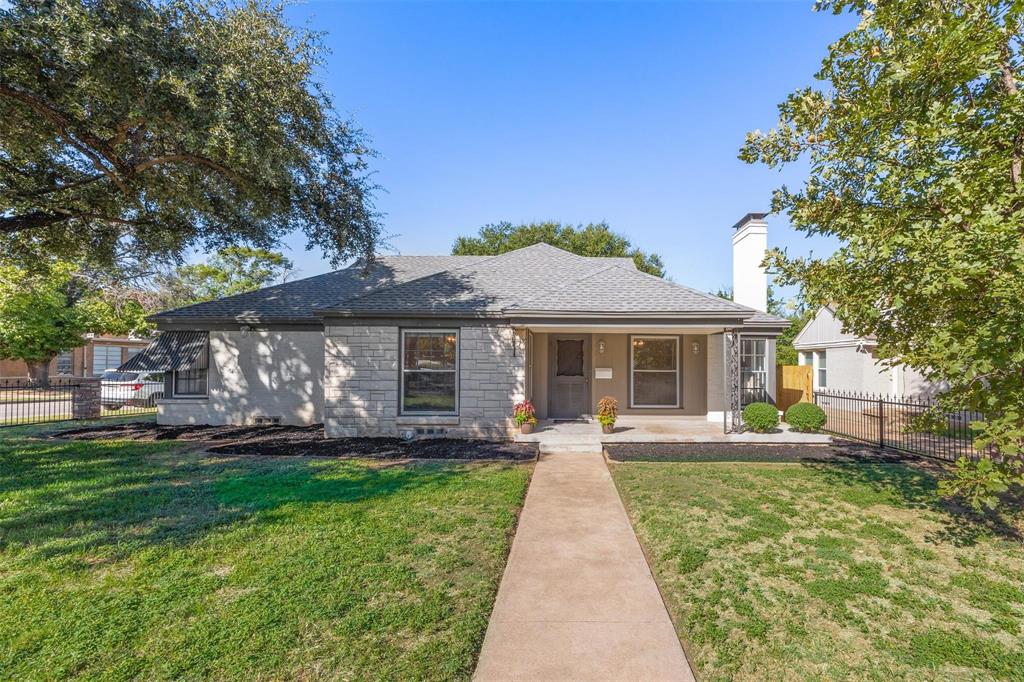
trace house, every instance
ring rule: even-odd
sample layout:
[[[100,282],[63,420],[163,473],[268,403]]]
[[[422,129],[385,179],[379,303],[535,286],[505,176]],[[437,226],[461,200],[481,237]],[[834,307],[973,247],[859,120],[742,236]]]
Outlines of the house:
[[[861,337],[845,332],[841,321],[832,307],[823,306],[794,339],[793,345],[798,352],[799,364],[812,366],[812,384],[815,391],[829,390],[918,397],[933,392],[934,386],[917,371],[903,365],[888,367],[882,366],[876,354],[876,341],[869,337]]]
[[[67,376],[78,377],[100,376],[108,369],[115,369],[150,344],[150,339],[97,335],[87,335],[83,340],[83,344],[75,349],[61,353],[50,362],[49,373],[51,377]],[[11,378],[24,379],[28,377],[27,364],[20,360],[0,360],[0,378]]]
[[[624,415],[701,415],[721,423],[726,414],[737,416],[742,402],[774,399],[775,339],[789,322],[766,313],[767,276],[760,265],[768,242],[764,214],[750,214],[733,227],[734,302],[637,271],[631,259],[582,257],[542,243],[496,256],[382,256],[369,269],[360,264],[334,272],[158,314],[152,318],[162,333],[150,347],[124,364],[125,370],[166,371],[165,398],[158,403],[158,421],[165,424],[236,424],[269,421],[291,424],[324,423],[327,437],[428,434],[476,437],[508,437],[513,430],[512,409],[517,400],[532,399],[540,418],[577,419],[591,415],[602,395],[617,397]]]

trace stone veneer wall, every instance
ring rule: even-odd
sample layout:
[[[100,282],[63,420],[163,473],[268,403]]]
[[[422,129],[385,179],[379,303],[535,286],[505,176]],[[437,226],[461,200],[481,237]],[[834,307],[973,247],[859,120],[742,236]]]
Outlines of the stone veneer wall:
[[[327,437],[340,437],[394,435],[417,426],[442,428],[451,436],[506,438],[514,432],[510,416],[513,404],[524,398],[526,374],[525,344],[510,327],[490,326],[472,326],[459,328],[459,416],[402,416],[398,414],[399,396],[399,327],[383,325],[336,325],[329,322],[325,328],[325,428]]]

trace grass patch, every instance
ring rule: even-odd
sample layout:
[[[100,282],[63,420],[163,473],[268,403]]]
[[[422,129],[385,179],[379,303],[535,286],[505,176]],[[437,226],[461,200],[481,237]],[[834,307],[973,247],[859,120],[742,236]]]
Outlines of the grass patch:
[[[739,463],[695,462],[611,464],[613,476],[653,566],[666,601],[701,679],[849,679],[864,680],[921,679],[1024,680],[1024,547],[1020,539],[1024,510],[1008,509],[999,519],[976,519],[946,505],[937,497],[935,473],[905,464]]]
[[[436,463],[389,465],[369,461],[214,457],[188,452],[175,443],[68,442],[39,439],[39,428],[7,429],[0,440],[0,595],[5,617],[0,620],[0,668],[7,679],[176,679],[185,678],[246,679],[317,678],[466,679],[472,674],[529,476],[529,465]]]

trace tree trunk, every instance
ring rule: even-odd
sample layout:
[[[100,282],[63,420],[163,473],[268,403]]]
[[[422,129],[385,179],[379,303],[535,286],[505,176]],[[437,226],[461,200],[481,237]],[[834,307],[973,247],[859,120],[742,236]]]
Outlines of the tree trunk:
[[[42,361],[26,361],[28,368],[29,377],[33,383],[40,387],[45,388],[49,388],[49,369],[52,358]]]

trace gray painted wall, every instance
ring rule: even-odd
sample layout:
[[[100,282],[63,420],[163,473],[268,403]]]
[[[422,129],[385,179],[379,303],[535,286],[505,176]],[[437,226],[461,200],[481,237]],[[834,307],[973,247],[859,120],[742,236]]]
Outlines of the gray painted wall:
[[[324,401],[323,382],[324,372],[323,331],[250,331],[244,335],[239,331],[210,331],[210,367],[208,375],[208,398],[165,399],[158,405],[158,424],[251,424],[256,416],[279,416],[284,424],[303,425],[322,422]]]

